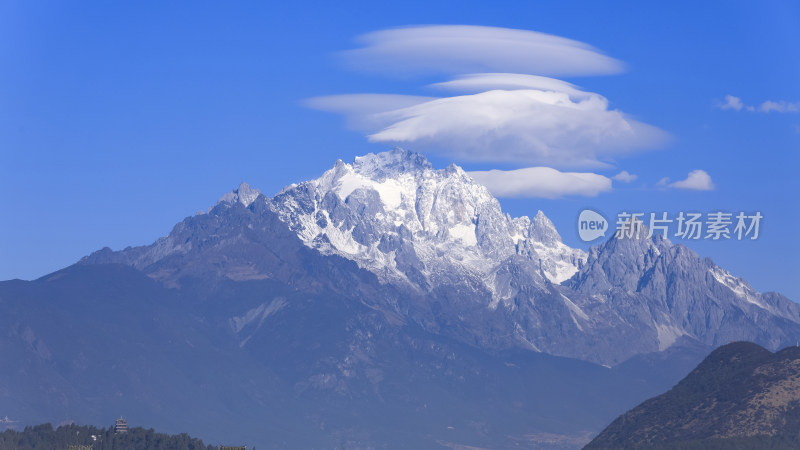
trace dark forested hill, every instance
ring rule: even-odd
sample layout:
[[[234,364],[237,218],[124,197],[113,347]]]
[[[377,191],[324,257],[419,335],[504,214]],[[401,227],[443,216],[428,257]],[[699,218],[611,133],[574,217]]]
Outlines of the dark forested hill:
[[[645,402],[618,418],[588,445],[586,449],[637,448],[694,449],[723,448],[727,449],[800,448],[800,347],[790,347],[774,353],[750,342],[737,342],[720,347],[709,355],[695,370],[668,392]]]

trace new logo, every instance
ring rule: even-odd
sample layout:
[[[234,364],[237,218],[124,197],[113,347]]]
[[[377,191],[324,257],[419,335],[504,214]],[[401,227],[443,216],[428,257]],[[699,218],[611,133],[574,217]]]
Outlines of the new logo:
[[[578,218],[578,232],[580,239],[586,242],[593,241],[600,237],[604,237],[608,230],[608,222],[602,214],[590,209],[586,209],[581,211]]]

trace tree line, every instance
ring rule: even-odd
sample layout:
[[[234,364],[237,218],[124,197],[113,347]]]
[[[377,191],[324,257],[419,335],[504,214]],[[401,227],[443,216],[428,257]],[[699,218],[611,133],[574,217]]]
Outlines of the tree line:
[[[64,425],[54,429],[50,423],[33,426],[27,426],[21,431],[9,429],[0,434],[0,449],[7,450],[79,450],[89,449],[94,450],[219,450],[219,446],[205,445],[201,439],[193,438],[186,434],[170,435],[139,427],[129,429],[126,433],[115,434],[113,426],[105,429],[92,426],[80,425]]]

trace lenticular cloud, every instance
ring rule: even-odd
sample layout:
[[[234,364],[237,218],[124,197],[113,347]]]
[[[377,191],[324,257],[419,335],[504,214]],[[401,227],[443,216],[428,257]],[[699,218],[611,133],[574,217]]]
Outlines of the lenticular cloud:
[[[451,74],[485,72],[505,72],[560,76],[604,75],[622,72],[624,67],[621,62],[582,42],[533,31],[483,26],[453,25],[436,25],[406,27],[383,30],[363,35],[357,39],[364,47],[341,53],[343,58],[354,67],[370,71],[393,74],[399,73],[440,73]]]
[[[618,157],[659,146],[668,136],[661,130],[635,120],[618,110],[610,109],[607,98],[551,76],[581,76],[614,74],[624,70],[623,63],[584,43],[539,32],[494,27],[437,25],[387,29],[363,35],[358,40],[362,48],[342,52],[341,56],[355,68],[393,75],[418,75],[447,74],[447,79],[426,87],[451,92],[453,96],[439,97],[374,94],[349,94],[314,98],[306,102],[310,107],[346,115],[349,126],[364,133],[371,142],[399,145],[448,157],[454,160],[502,163],[522,166],[579,167],[609,167]],[[553,198],[563,195],[596,195],[611,189],[611,179],[591,173],[562,172],[546,167],[530,167],[510,172],[474,172],[502,196],[535,196]]]
[[[378,112],[381,108],[377,104],[368,109],[373,112],[362,115],[353,112],[349,105],[355,98],[340,96],[316,99],[316,103],[324,103],[327,109],[351,115],[351,124],[367,133],[370,141],[410,146],[449,156],[459,160],[504,162],[572,167],[598,167],[618,156],[657,145],[664,137],[664,133],[655,128],[631,119],[618,111],[608,109],[608,101],[598,94],[583,92],[572,87],[566,92],[532,89],[494,90],[473,94],[427,100],[414,98],[410,106]],[[357,97],[358,101],[364,101],[365,97]]]

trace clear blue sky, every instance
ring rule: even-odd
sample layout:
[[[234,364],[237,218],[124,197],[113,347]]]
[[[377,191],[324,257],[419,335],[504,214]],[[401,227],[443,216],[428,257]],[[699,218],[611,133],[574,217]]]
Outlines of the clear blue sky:
[[[185,217],[212,205],[217,198],[244,180],[271,196],[285,185],[316,177],[336,161],[391,148],[389,144],[368,142],[364,134],[347,128],[341,116],[305,107],[304,101],[312,97],[363,92],[418,95],[441,95],[425,86],[448,78],[391,77],[346,68],[336,52],[357,48],[356,36],[393,27],[423,24],[464,24],[532,30],[584,42],[625,64],[624,73],[602,76],[558,77],[609,99],[610,106],[668,133],[671,140],[658,149],[618,158],[612,167],[585,169],[610,177],[624,169],[638,178],[595,197],[567,196],[559,199],[511,198],[500,201],[511,215],[533,214],[541,208],[556,224],[569,245],[580,245],[574,225],[579,209],[589,206],[611,215],[619,211],[762,211],[761,237],[757,241],[693,242],[688,245],[762,290],[776,290],[800,302],[798,242],[800,167],[800,63],[800,5],[796,2],[478,2],[38,2],[0,2],[0,279],[35,278],[68,265],[104,245],[115,249],[151,243]],[[676,182],[698,168],[709,174],[716,188],[706,191],[656,187],[664,176]],[[455,161],[469,170],[514,169],[524,165],[464,161],[434,153],[429,157],[438,168]],[[739,98],[743,108],[720,109],[727,94]],[[784,111],[759,112],[765,101],[777,102]]]

